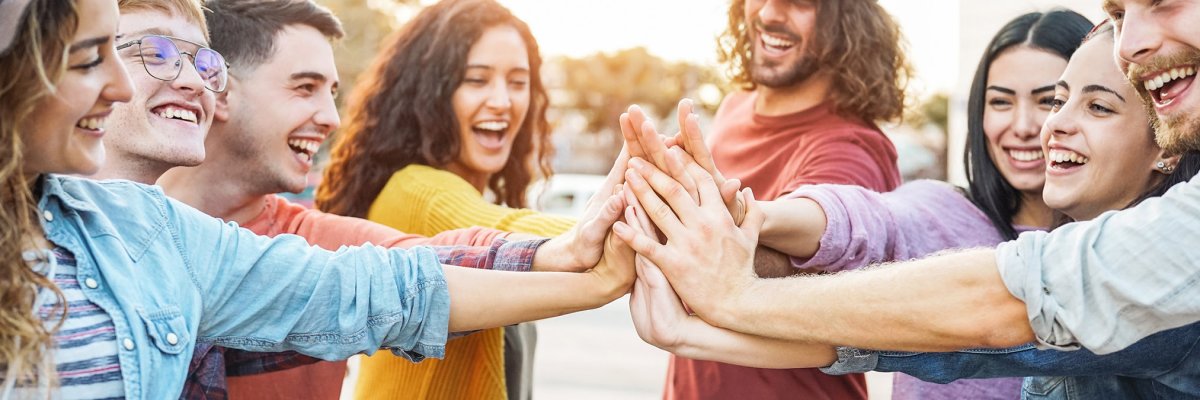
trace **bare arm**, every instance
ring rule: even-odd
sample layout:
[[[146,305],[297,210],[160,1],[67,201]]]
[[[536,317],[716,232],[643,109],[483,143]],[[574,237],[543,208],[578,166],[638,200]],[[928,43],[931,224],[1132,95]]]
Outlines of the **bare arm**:
[[[675,180],[638,159],[630,163],[638,173],[627,174],[628,187],[667,238],[666,245],[631,232],[625,224],[618,223],[615,231],[639,253],[659,265],[683,300],[704,320],[716,326],[761,336],[869,348],[922,351],[1015,345],[1033,340],[1023,304],[1008,293],[996,269],[993,251],[983,249],[854,273],[761,280],[754,276],[751,261],[763,215],[757,204],[748,198],[747,223],[735,227],[726,209],[712,207],[720,202],[713,181],[701,167],[689,163],[688,172],[699,183],[701,198],[697,206]]]
[[[484,329],[547,318],[599,307],[627,293],[635,277],[632,250],[618,239],[612,238],[605,241],[604,252],[598,265],[590,271],[582,273],[560,272],[514,272],[479,270],[447,266],[443,268],[450,295],[450,332],[457,332]]]

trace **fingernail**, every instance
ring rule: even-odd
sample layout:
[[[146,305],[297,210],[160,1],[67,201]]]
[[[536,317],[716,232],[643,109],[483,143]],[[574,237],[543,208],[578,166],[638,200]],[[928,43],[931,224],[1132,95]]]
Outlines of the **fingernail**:
[[[646,164],[640,157],[635,157],[630,159],[630,160],[629,164],[635,168],[641,169],[639,168],[644,168]]]
[[[628,226],[624,223],[618,220],[613,226],[614,231],[620,235],[624,236],[628,236],[630,232]]]

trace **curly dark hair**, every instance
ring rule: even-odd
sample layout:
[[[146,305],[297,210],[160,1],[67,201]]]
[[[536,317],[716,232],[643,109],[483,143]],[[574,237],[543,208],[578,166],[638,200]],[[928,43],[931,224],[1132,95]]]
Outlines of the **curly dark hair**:
[[[442,168],[458,158],[461,146],[458,121],[452,105],[452,96],[464,78],[469,50],[488,28],[509,24],[521,34],[529,53],[531,104],[515,139],[510,157],[502,170],[490,179],[487,187],[497,195],[497,203],[513,207],[526,207],[526,190],[538,171],[546,178],[551,175],[550,158],[553,150],[548,138],[550,131],[546,116],[548,97],[539,75],[542,62],[537,43],[526,24],[494,0],[446,0],[426,8],[397,32],[361,79],[349,101],[348,118],[331,151],[331,160],[315,199],[316,206],[323,211],[346,216],[365,217],[372,203],[392,175],[408,165],[419,164]]]
[[[840,0],[836,1],[822,1],[817,4],[817,25],[810,41],[817,65],[822,70],[832,71],[833,81],[830,97],[838,114],[869,122],[898,120],[902,116],[905,106],[905,92],[912,70],[904,51],[902,35],[899,26],[890,15],[874,0]],[[729,5],[727,30],[717,39],[719,60],[726,64],[733,83],[748,91],[757,87],[750,74],[754,43],[744,10],[745,0],[735,0]]]

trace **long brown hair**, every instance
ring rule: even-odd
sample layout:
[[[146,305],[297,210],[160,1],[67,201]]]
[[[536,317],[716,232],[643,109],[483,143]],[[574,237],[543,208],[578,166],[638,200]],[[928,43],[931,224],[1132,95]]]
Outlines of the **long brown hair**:
[[[66,52],[76,30],[78,20],[74,1],[32,0],[19,21],[15,41],[10,49],[0,56],[0,144],[0,212],[0,301],[0,347],[5,379],[54,385],[56,376],[48,351],[54,346],[52,334],[65,316],[65,307],[60,309],[58,324],[49,329],[36,314],[33,302],[41,288],[51,289],[60,303],[66,305],[61,291],[46,277],[34,271],[23,257],[23,251],[37,247],[32,238],[44,233],[37,219],[36,203],[32,191],[33,182],[26,176],[23,138],[22,123],[28,120],[35,108],[53,94],[56,83],[66,67]]]
[[[903,48],[903,41],[899,26],[890,15],[875,0],[823,0],[818,2],[815,32],[810,42],[819,68],[833,72],[830,99],[839,114],[869,122],[899,120],[905,106],[905,90],[912,71]],[[748,90],[757,88],[750,74],[754,42],[747,24],[744,8],[745,0],[735,0],[730,3],[726,31],[717,39],[719,60],[727,64],[728,72],[734,84]]]
[[[545,115],[548,98],[540,76],[541,59],[536,42],[526,24],[493,0],[445,0],[425,9],[396,33],[360,80],[349,101],[348,118],[331,151],[331,160],[316,196],[316,206],[326,212],[364,218],[369,208],[393,173],[411,164],[420,164],[442,168],[458,158],[461,147],[458,122],[452,104],[452,96],[464,78],[468,51],[487,29],[499,25],[511,25],[521,34],[529,54],[531,103],[523,124],[519,129],[509,158],[502,170],[490,179],[487,187],[496,194],[497,203],[513,207],[526,207],[525,191],[537,173],[547,177],[551,174],[550,161],[549,125]]]

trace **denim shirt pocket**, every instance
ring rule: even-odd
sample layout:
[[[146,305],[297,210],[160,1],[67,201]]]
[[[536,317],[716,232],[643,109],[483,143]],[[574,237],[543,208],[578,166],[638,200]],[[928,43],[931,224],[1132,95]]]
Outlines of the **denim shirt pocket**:
[[[146,326],[148,336],[157,348],[165,354],[178,355],[190,346],[191,341],[186,322],[178,306],[169,305],[159,310],[150,312],[139,310],[139,314]]]
[[[1022,385],[1023,392],[1022,399],[1060,399],[1064,400],[1077,398],[1074,394],[1073,381],[1069,377],[1057,376],[1051,376],[1049,377],[1030,377],[1025,379]]]

